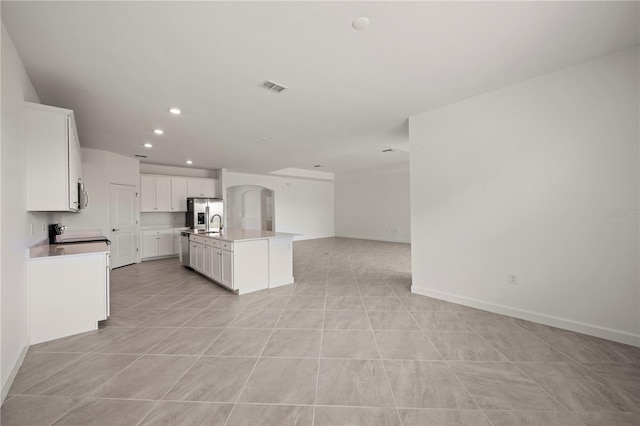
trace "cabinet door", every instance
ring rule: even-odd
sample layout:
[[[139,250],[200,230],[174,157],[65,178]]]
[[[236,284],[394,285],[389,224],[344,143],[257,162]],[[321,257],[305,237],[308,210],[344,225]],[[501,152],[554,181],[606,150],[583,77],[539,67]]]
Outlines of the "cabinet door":
[[[75,124],[71,115],[68,118],[68,143],[69,181],[68,185],[69,189],[69,208],[72,210],[79,210],[78,188],[78,184],[81,180],[82,173],[81,168],[81,157],[79,144],[76,133]]]
[[[233,289],[233,252],[226,250],[221,250],[221,277],[220,282],[229,287]]]
[[[192,268],[196,269],[197,258],[197,254],[196,249],[197,243],[191,242],[190,241],[190,246],[189,257],[190,255],[189,263]]]
[[[156,203],[155,198],[156,198],[155,191],[156,187],[155,182],[155,176],[146,176],[142,175],[141,178],[140,190],[141,200],[141,212],[154,212]]]
[[[204,272],[204,262],[205,260],[204,245],[197,243],[196,244],[196,269],[201,272]]]
[[[217,180],[215,179],[202,179],[201,182],[201,190],[205,197],[212,198],[217,198]]]
[[[203,271],[205,275],[210,277],[212,273],[212,247],[204,245],[203,249],[204,255],[204,264]]]
[[[159,255],[158,241],[158,237],[156,233],[149,235],[143,235],[143,245],[142,258],[155,257]]]
[[[157,176],[155,178],[155,211],[167,212],[171,212],[171,177]]]
[[[211,278],[217,281],[221,282],[221,250],[217,248],[212,248],[211,253],[212,265]]]
[[[164,235],[159,235],[158,240],[158,256],[168,256],[174,254],[174,241],[173,234],[166,234]]]
[[[188,197],[202,197],[204,196],[201,190],[201,186],[200,181],[202,179],[196,178],[188,178],[187,181],[187,189]]]
[[[176,212],[182,212],[187,210],[187,178],[173,177],[171,179],[171,211]]]
[[[174,250],[173,254],[176,254],[181,255],[181,234],[178,233],[173,235],[174,243]]]

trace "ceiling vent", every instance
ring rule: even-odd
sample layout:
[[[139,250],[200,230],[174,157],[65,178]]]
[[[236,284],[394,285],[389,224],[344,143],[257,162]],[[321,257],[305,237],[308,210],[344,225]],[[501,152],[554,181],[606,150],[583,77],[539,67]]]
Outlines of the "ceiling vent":
[[[394,152],[394,150],[390,148],[389,148],[382,150],[383,153]]]
[[[324,165],[317,164],[312,167],[317,168],[322,168],[323,166]]]
[[[280,93],[285,90],[287,89],[287,87],[275,82],[268,80],[266,80],[259,84],[259,87],[263,88],[275,93]]]
[[[147,155],[143,155],[135,154],[134,156],[138,158],[147,158]]]

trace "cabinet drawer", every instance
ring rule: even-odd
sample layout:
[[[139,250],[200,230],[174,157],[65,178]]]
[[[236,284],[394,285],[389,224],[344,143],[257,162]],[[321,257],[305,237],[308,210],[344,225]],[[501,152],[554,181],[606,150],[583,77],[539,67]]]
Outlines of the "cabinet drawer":
[[[210,237],[209,242],[212,247],[219,248],[221,247],[221,243],[220,240],[211,238]]]
[[[232,251],[233,251],[233,243],[231,242],[225,241],[221,241],[221,248],[225,250]]]
[[[200,244],[204,244],[206,239],[207,238],[199,236],[193,235],[190,236],[190,241],[195,242]]]

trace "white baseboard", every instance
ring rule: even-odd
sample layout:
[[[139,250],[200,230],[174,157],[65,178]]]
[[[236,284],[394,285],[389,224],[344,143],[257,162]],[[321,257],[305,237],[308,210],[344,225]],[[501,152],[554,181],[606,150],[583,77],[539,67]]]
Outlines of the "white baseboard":
[[[495,313],[505,315],[538,323],[559,328],[577,332],[626,344],[640,347],[640,335],[581,322],[540,313],[510,307],[475,299],[465,297],[454,294],[413,286],[411,288],[412,293],[422,295]]]
[[[368,236],[349,234],[340,234],[335,237],[342,238],[346,238],[359,239],[377,241],[389,242],[400,243],[410,243],[410,237],[403,237],[393,238],[374,236]]]
[[[0,403],[4,401],[12,385],[14,380],[17,375],[26,355],[30,345],[26,344],[21,351],[19,356],[6,379],[4,383],[2,383],[1,390],[1,401]]]

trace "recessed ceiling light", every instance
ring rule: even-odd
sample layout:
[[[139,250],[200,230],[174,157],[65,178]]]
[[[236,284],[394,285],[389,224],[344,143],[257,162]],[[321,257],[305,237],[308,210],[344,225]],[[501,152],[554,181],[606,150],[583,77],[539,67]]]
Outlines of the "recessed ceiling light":
[[[146,148],[151,148],[153,145],[150,143],[145,143],[144,146]]]
[[[158,135],[162,135],[164,133],[163,130],[159,129],[155,129],[154,132],[154,133]]]
[[[192,163],[193,165],[193,161],[191,160],[187,160],[186,163],[187,164],[191,165]]]
[[[357,17],[352,23],[352,27],[357,30],[362,30],[366,29],[369,25],[370,22],[368,18],[364,17]]]
[[[181,110],[177,108],[173,107],[175,108],[170,108],[169,111],[171,113],[177,115],[181,114]]]

